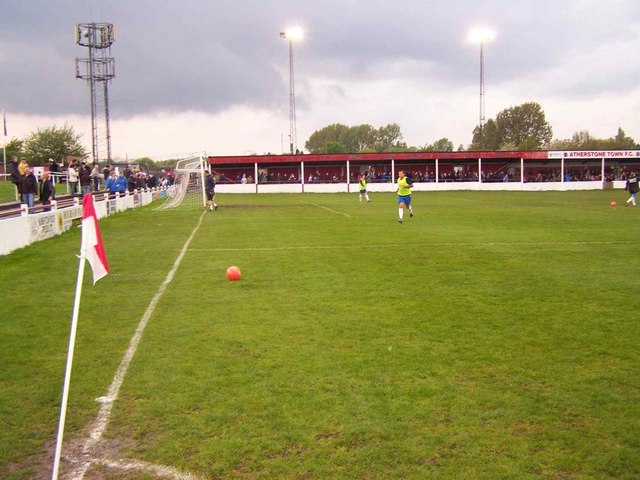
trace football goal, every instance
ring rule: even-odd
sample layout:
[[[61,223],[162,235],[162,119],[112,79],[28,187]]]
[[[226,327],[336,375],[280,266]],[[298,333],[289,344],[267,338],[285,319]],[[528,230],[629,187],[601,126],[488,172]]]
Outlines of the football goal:
[[[204,157],[200,156],[179,160],[176,165],[174,182],[167,190],[168,197],[158,210],[173,209],[191,209],[206,208],[207,202],[205,187],[205,170],[207,167]]]

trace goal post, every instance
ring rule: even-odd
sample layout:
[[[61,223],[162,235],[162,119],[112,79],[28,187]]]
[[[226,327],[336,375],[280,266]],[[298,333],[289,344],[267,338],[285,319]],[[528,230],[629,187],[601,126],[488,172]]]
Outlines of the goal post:
[[[177,209],[195,209],[206,208],[207,203],[205,179],[205,171],[208,167],[205,158],[200,156],[178,160],[176,164],[174,182],[167,190],[168,197],[158,210]]]

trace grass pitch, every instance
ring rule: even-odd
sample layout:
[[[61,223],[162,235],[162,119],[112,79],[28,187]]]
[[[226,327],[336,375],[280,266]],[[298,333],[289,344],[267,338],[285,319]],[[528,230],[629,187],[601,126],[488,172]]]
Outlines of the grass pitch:
[[[100,447],[103,456],[171,467],[203,478],[630,479],[640,478],[640,337],[638,292],[640,209],[609,207],[609,201],[625,202],[624,192],[447,192],[414,194],[415,216],[398,225],[394,194],[371,194],[372,203],[359,203],[356,195],[219,195],[220,211],[208,213],[150,320],[115,403]],[[0,398],[0,430],[0,477],[14,479],[45,477],[52,460],[77,267],[80,232],[76,230],[0,258],[1,305]],[[150,206],[100,221],[112,273],[92,288],[86,274],[64,445],[83,440],[100,407],[94,400],[105,394],[141,317],[200,218],[201,212],[156,211]],[[86,478],[155,478],[148,472],[93,467]],[[229,265],[241,266],[243,279],[228,283],[224,274]]]

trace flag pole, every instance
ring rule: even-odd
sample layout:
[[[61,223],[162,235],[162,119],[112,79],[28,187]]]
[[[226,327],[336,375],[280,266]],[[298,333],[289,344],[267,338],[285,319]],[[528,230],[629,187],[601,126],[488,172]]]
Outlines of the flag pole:
[[[71,327],[63,391],[58,431],[56,445],[54,465],[52,476],[52,480],[57,480],[59,470],[62,444],[68,399],[71,374],[73,360],[75,341],[83,280],[86,257],[86,247],[83,235],[77,280]]]
[[[6,167],[7,169],[6,158],[6,144],[7,136],[6,121],[5,110],[4,109],[2,110],[3,118],[4,135],[3,142],[3,172],[5,181],[7,181],[7,175]]]

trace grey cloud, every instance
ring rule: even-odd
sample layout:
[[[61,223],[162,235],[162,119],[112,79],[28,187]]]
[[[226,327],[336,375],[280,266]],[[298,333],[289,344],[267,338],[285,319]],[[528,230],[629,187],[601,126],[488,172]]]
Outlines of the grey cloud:
[[[300,22],[308,33],[304,41],[295,46],[296,73],[304,86],[304,76],[340,79],[400,76],[422,81],[426,75],[456,88],[477,84],[479,48],[465,41],[468,29],[479,23],[493,27],[499,35],[486,49],[486,76],[488,83],[513,82],[562,65],[569,57],[587,53],[605,43],[638,36],[640,13],[635,0],[611,2],[532,0],[515,2],[458,0],[370,2],[352,0],[302,1],[267,0],[263,1],[124,1],[97,2],[33,0],[4,6],[3,15],[7,27],[0,31],[0,91],[5,96],[4,108],[27,113],[85,113],[88,109],[88,88],[73,76],[73,58],[86,56],[86,50],[73,44],[73,23],[105,20],[116,24],[116,41],[111,51],[116,60],[116,77],[110,90],[113,114],[122,117],[148,112],[193,110],[214,113],[237,104],[286,110],[288,56],[286,45],[277,33],[291,23]],[[576,94],[635,88],[628,75],[614,75],[606,80],[586,78],[572,93]],[[397,59],[407,59],[426,66],[418,71],[395,72],[388,69]],[[563,92],[562,84],[545,86],[550,91]]]

